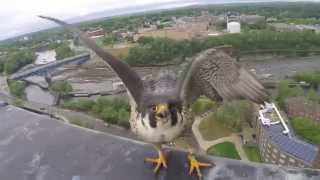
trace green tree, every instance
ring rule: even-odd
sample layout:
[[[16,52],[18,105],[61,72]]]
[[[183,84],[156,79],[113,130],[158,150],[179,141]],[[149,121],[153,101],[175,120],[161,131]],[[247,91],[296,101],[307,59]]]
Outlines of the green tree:
[[[71,85],[66,81],[55,81],[51,83],[49,89],[52,93],[58,96],[62,96],[63,97],[67,96],[70,92],[72,92],[73,89]]]
[[[116,109],[122,109],[126,111],[130,111],[130,106],[127,101],[121,98],[116,98],[112,99],[112,106]]]
[[[74,56],[75,54],[75,52],[65,43],[64,43],[60,45],[55,49],[56,53],[56,59],[60,60],[65,58]]]
[[[147,37],[143,36],[141,37],[136,41],[141,45],[145,45],[150,43],[155,39],[152,37]]]
[[[238,131],[240,131],[242,127],[242,123],[246,121],[251,121],[253,110],[252,105],[250,102],[246,101],[233,101],[229,102],[224,102],[217,110],[214,114],[213,116],[216,120],[230,128],[235,129]]]
[[[304,72],[306,73],[301,73],[294,76],[294,79],[299,82],[302,81],[306,81],[304,82],[310,83],[311,86],[315,89],[317,89],[319,84],[320,84],[320,72]]]
[[[304,94],[303,89],[299,86],[293,87],[295,88],[290,88],[289,85],[290,81],[284,80],[279,83],[277,89],[278,89],[278,93],[276,99],[278,103],[278,104],[281,108],[285,108],[285,102],[288,97],[294,97],[303,96]]]
[[[0,60],[0,72],[1,74],[4,70],[4,62]]]
[[[77,110],[82,111],[91,111],[91,110],[93,107],[95,103],[93,100],[88,99],[85,99],[77,101],[76,105],[77,109]]]
[[[102,41],[104,45],[110,45],[112,46],[118,41],[120,40],[116,37],[118,36],[113,35],[109,35],[111,36],[108,36],[104,38],[103,39]]]
[[[211,111],[217,108],[217,104],[214,102],[207,98],[200,98],[196,100],[192,105],[192,113],[197,116],[202,115],[202,114],[211,110]]]
[[[101,114],[102,119],[106,122],[108,123],[115,124],[117,123],[118,119],[118,113],[114,108],[110,107],[105,107],[107,108],[104,108]]]
[[[320,125],[313,120],[308,118],[300,117],[296,117],[292,119],[291,118],[291,123],[294,130],[296,134],[302,137],[308,141],[315,144],[320,144],[320,133],[319,135],[320,129]]]
[[[99,118],[103,119],[105,122],[113,124],[119,124],[117,125],[127,128],[131,127],[130,126],[129,122],[130,114],[130,107],[127,101],[121,98],[114,98],[100,97],[95,101],[88,99],[73,101],[68,101],[64,102],[63,107],[68,109],[86,112]]]
[[[33,62],[35,59],[35,54],[31,52],[25,51],[21,51],[19,52],[13,52],[9,54],[6,60],[3,69],[4,67],[4,70],[7,74],[11,74],[15,72],[25,65],[33,63]]]
[[[118,112],[118,125],[126,128],[130,128],[129,117],[130,119],[130,114],[127,110],[123,109],[120,109]]]
[[[92,110],[93,112],[98,114],[102,112],[105,107],[111,107],[113,104],[112,100],[109,99],[105,97],[99,97],[96,101],[95,105],[92,108]]]
[[[310,89],[307,95],[307,99],[308,99],[314,102],[319,103],[320,101],[320,97],[317,92],[313,89]]]
[[[23,98],[25,94],[24,91],[26,87],[26,83],[22,81],[20,81],[10,80],[8,83],[9,89],[11,94],[16,97],[21,98]]]
[[[251,30],[238,34],[229,34],[213,37],[209,37],[206,39],[195,39],[180,41],[164,38],[141,37],[138,41],[138,45],[130,48],[126,61],[130,64],[150,64],[168,62],[178,58],[182,59],[188,56],[192,56],[201,51],[210,48],[223,45],[230,45],[240,50],[262,50],[271,49],[269,50],[278,49],[276,53],[302,55],[308,54],[307,50],[313,50],[320,46],[320,35],[318,34],[306,31],[304,32],[276,32],[268,30]],[[264,25],[258,25],[254,28],[262,28]],[[306,50],[301,52],[296,53],[296,50]]]

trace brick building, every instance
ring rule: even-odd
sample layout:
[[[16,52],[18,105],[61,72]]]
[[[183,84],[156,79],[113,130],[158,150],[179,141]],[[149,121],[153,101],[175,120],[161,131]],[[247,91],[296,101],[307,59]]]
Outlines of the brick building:
[[[214,16],[206,15],[201,15],[203,16],[191,17],[183,17],[176,20],[174,27],[174,29],[181,31],[186,31],[194,37],[207,36],[211,25],[215,21],[215,17]]]
[[[256,124],[257,132],[257,139],[260,153],[263,161],[269,163],[286,166],[299,167],[319,167],[320,161],[319,148],[316,146],[299,139],[294,135],[294,133],[287,124],[287,119],[284,119],[283,117],[275,106],[266,105],[260,109]]]
[[[105,36],[105,32],[102,28],[98,28],[98,29],[87,31],[86,33],[90,38],[95,39],[96,38]]]

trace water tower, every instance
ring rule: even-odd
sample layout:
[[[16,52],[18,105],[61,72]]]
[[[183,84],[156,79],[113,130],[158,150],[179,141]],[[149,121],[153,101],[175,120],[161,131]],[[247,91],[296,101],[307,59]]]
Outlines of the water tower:
[[[230,33],[240,33],[241,31],[241,26],[239,22],[228,22],[227,25],[227,31]]]
[[[227,31],[230,33],[240,33],[241,31],[240,19],[238,18],[241,17],[237,14],[238,15],[234,14],[233,14],[229,12],[228,13],[226,18],[227,22]]]

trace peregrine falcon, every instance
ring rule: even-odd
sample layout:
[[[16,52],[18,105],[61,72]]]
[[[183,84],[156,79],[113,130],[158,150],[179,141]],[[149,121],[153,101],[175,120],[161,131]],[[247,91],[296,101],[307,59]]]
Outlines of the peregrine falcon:
[[[145,161],[155,164],[154,173],[158,172],[161,167],[167,168],[167,163],[166,158],[159,145],[171,141],[178,136],[186,128],[188,123],[185,112],[187,112],[190,106],[199,96],[203,95],[211,99],[216,101],[238,99],[247,99],[259,104],[268,100],[268,94],[266,90],[260,82],[256,78],[243,68],[238,65],[228,54],[221,50],[217,49],[209,49],[199,54],[189,62],[182,73],[166,71],[161,72],[156,76],[143,80],[129,65],[115,57],[101,48],[92,40],[77,28],[60,20],[51,17],[39,16],[42,18],[50,20],[65,27],[66,29],[79,35],[83,42],[107,63],[116,73],[126,86],[130,101],[131,109],[131,115],[130,120],[131,130],[138,135],[144,140],[153,144],[158,144],[157,148],[159,157],[155,159],[146,158]],[[198,162],[192,153],[189,153],[188,157],[190,165],[189,173],[191,174],[195,169],[199,179],[201,176],[200,167],[208,167],[210,164]]]

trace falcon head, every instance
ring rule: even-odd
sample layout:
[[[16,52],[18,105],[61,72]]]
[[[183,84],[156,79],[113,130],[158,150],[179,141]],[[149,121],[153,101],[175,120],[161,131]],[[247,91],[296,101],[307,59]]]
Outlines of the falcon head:
[[[183,129],[185,122],[183,118],[182,109],[182,105],[181,101],[173,99],[169,99],[161,97],[154,96],[147,100],[143,103],[143,107],[138,109],[137,114],[134,118],[136,118],[134,121],[136,126],[133,130],[141,136],[144,140],[151,142],[166,142],[170,141],[180,133]]]
[[[163,126],[174,126],[180,121],[181,121],[181,111],[181,105],[175,103],[169,102],[163,102],[159,103],[150,105],[148,109],[148,113],[149,123],[151,128],[155,128]]]

